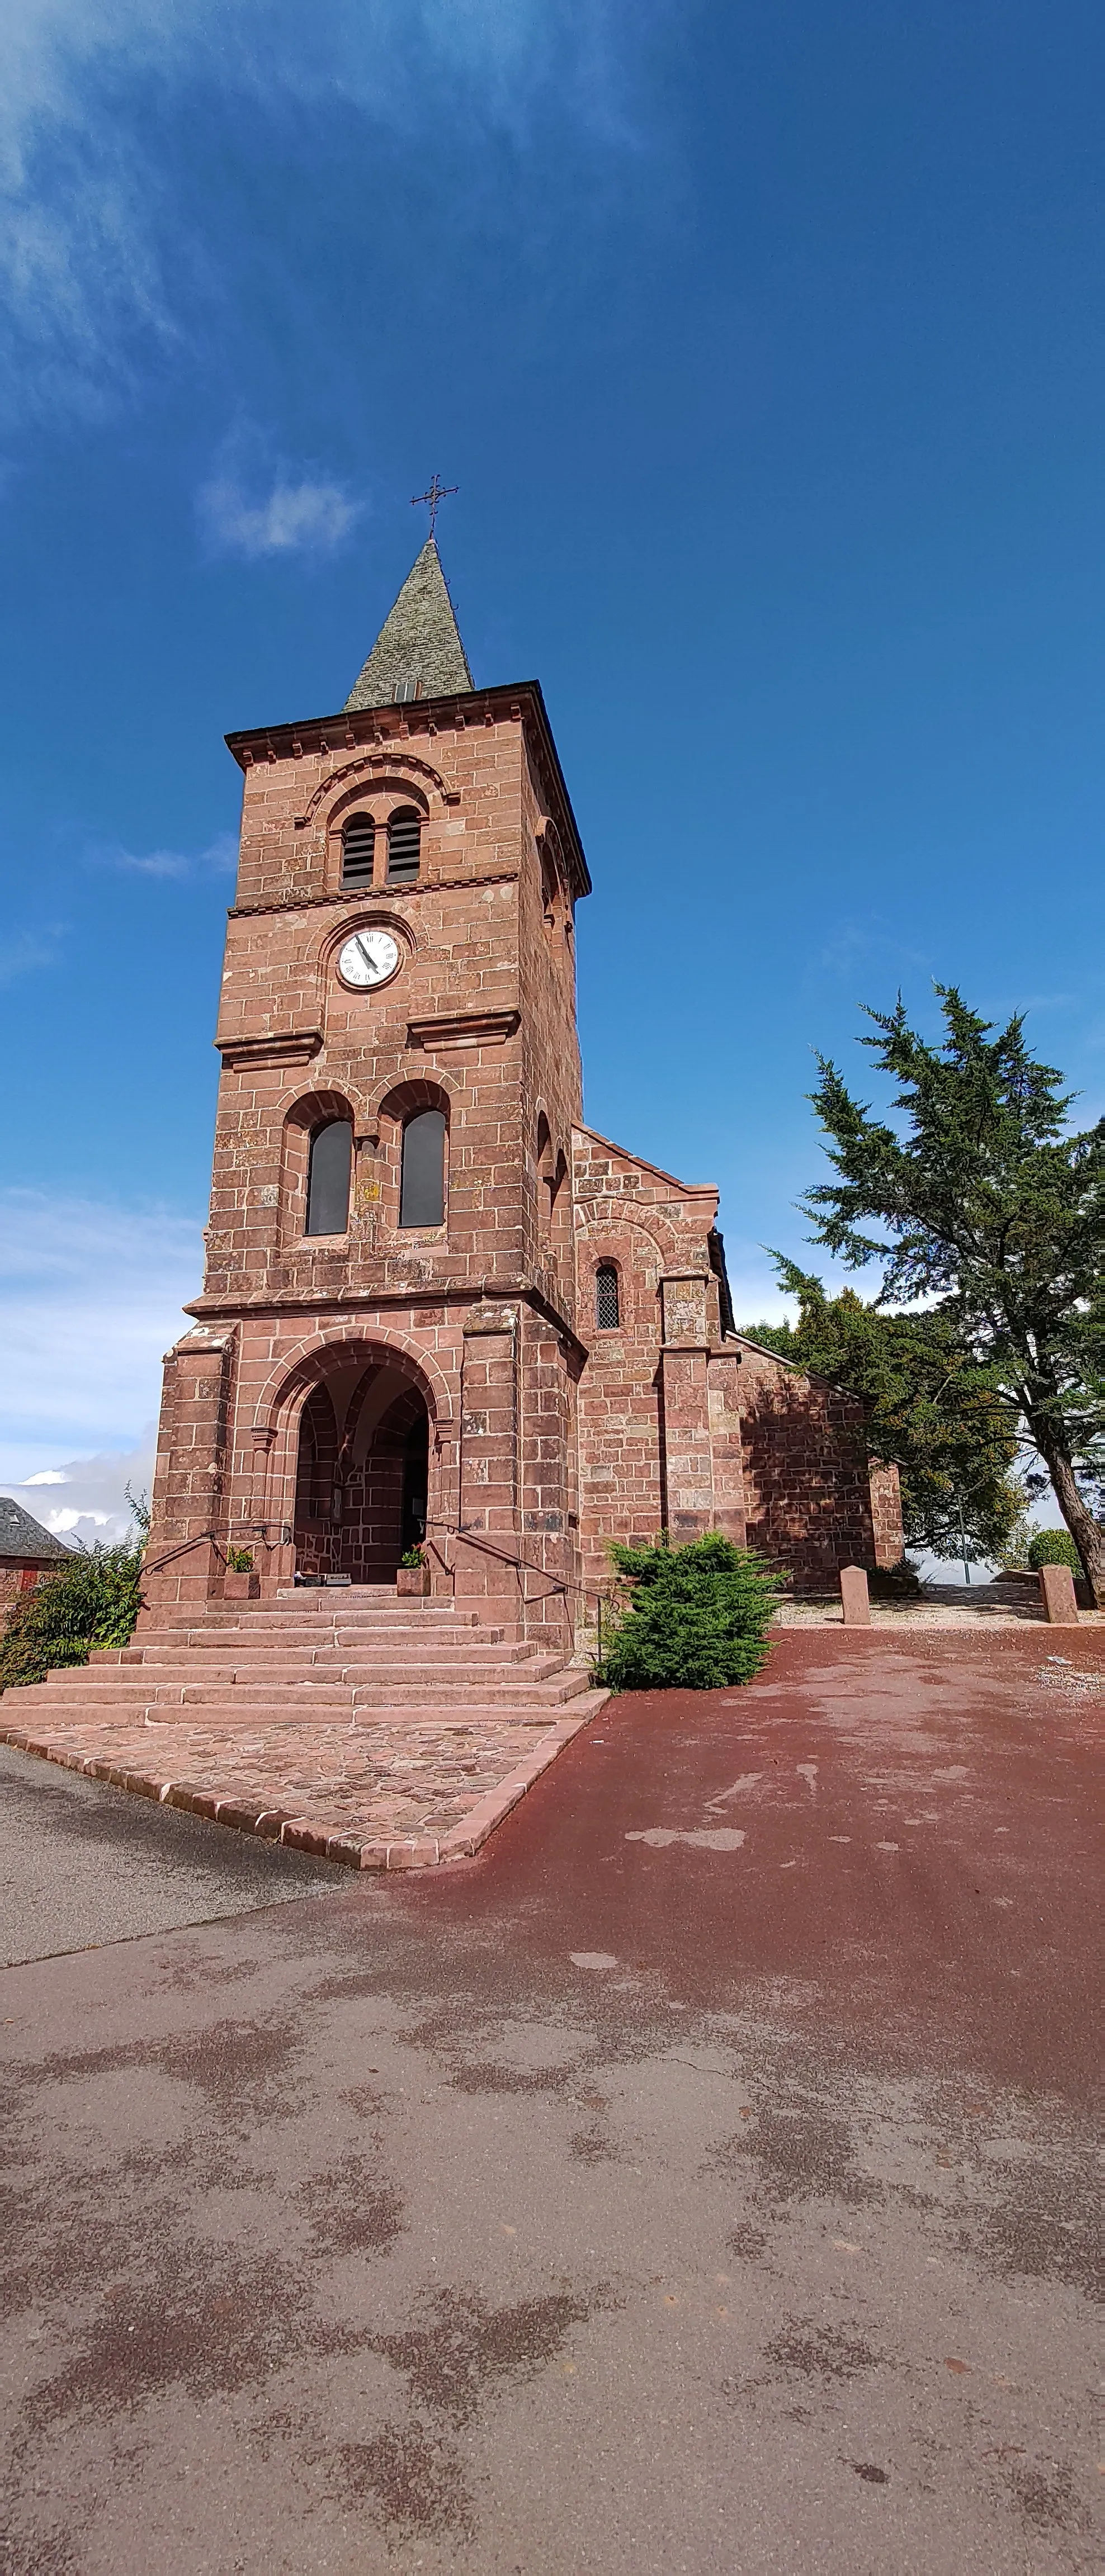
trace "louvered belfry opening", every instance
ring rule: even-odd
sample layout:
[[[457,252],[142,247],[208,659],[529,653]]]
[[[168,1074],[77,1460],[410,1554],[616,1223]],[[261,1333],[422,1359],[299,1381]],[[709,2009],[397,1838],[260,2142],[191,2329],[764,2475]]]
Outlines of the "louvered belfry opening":
[[[597,1268],[595,1276],[595,1312],[596,1328],[600,1330],[618,1329],[620,1322],[619,1282],[617,1268],[612,1264],[602,1264]]]
[[[419,876],[421,817],[412,809],[402,809],[391,817],[388,828],[388,859],[387,882],[392,885],[415,882]]]
[[[350,817],[344,827],[342,837],[342,889],[372,885],[376,826],[372,814],[360,812]]]

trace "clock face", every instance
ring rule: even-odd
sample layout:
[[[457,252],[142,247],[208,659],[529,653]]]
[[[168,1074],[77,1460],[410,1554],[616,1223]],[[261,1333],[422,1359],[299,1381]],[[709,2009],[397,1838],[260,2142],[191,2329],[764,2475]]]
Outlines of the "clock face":
[[[355,933],[343,943],[338,959],[339,973],[346,984],[358,988],[374,987],[386,982],[396,971],[400,962],[399,942],[389,933],[381,929],[365,928]]]

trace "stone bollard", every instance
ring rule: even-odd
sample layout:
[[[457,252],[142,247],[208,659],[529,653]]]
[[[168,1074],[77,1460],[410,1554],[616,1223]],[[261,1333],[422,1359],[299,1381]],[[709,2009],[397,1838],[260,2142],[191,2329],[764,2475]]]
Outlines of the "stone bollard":
[[[843,1607],[843,1621],[846,1626],[870,1625],[871,1619],[867,1573],[862,1567],[846,1566],[840,1570],[839,1580]]]
[[[1050,1563],[1038,1569],[1044,1618],[1052,1624],[1078,1624],[1079,1616],[1072,1572],[1066,1564]]]

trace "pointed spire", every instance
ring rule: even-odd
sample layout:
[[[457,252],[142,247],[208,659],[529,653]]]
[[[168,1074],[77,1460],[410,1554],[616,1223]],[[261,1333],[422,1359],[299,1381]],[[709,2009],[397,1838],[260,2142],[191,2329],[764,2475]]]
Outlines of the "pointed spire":
[[[345,712],[380,707],[393,702],[399,689],[427,697],[465,693],[474,688],[435,541],[431,535],[414,564],[345,703]]]

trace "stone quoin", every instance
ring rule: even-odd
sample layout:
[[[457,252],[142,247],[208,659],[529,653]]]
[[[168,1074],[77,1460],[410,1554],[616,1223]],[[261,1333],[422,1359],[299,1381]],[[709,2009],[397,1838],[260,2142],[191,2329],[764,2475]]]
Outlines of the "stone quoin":
[[[251,1550],[263,1600],[299,1581],[394,1584],[401,1554],[423,1545],[432,1595],[564,1646],[593,1618],[595,1590],[610,1585],[608,1543],[719,1530],[789,1569],[798,1585],[834,1587],[839,1566],[891,1564],[903,1552],[896,1469],[866,1461],[858,1402],[734,1333],[714,1187],[687,1185],[585,1126],[575,1000],[576,917],[591,881],[539,685],[474,689],[434,539],[424,547],[344,708],[335,715],[227,737],[244,778],[239,874],[228,929],[217,1042],[222,1055],[204,1288],[166,1365],[145,1586],[147,1621],[224,1598],[230,1552]]]

